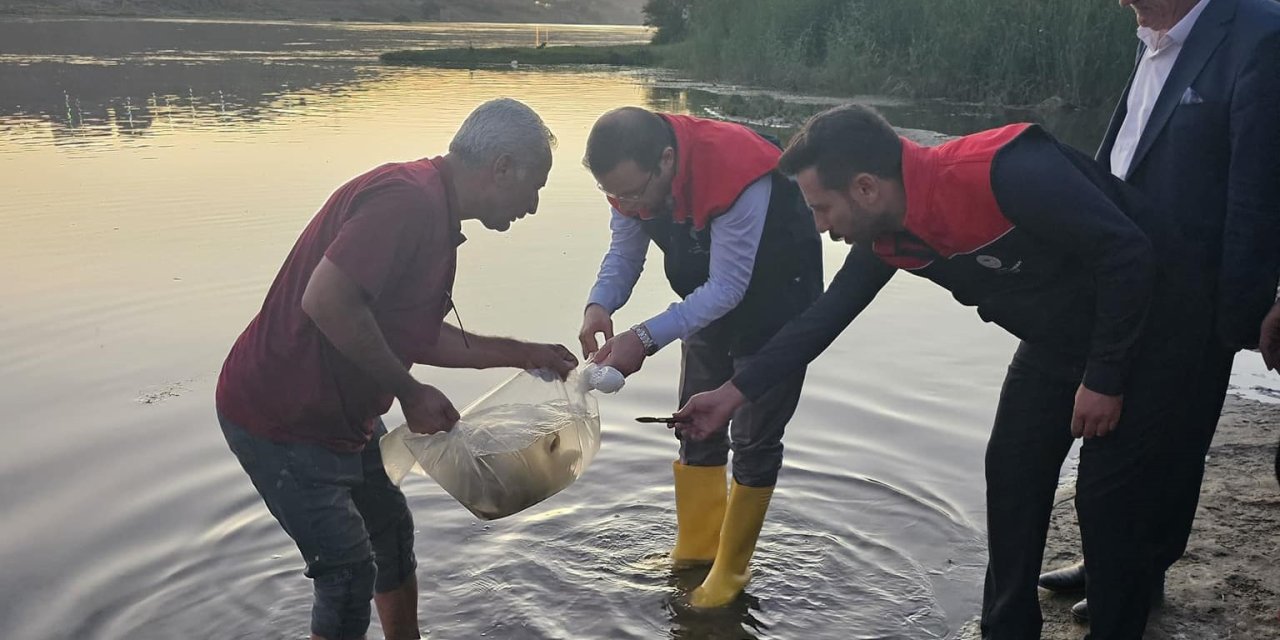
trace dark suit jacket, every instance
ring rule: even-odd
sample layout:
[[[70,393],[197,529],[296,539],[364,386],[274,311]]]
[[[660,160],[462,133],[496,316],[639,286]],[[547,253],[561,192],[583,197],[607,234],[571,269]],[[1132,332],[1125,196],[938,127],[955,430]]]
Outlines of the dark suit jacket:
[[[1194,247],[1215,287],[1217,334],[1228,348],[1255,347],[1262,318],[1275,300],[1280,266],[1280,3],[1273,0],[1210,0],[1185,41],[1142,134],[1127,179],[1175,219]],[[1114,113],[1097,158],[1109,169],[1112,147],[1125,116],[1129,91],[1127,87]]]

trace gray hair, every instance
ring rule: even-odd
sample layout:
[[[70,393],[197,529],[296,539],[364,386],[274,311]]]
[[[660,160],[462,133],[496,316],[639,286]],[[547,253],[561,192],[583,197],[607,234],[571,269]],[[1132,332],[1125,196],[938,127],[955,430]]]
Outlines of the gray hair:
[[[469,166],[477,167],[491,165],[501,154],[511,155],[519,170],[540,164],[549,166],[551,162],[551,150],[556,144],[556,138],[536,112],[522,102],[509,98],[498,98],[483,103],[468,116],[455,135],[449,146],[449,152]]]

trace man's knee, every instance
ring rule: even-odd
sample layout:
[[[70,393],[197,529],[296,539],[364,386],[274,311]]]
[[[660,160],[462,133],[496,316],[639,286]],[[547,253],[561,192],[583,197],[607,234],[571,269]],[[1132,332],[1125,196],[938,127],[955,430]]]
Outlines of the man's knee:
[[[686,438],[681,440],[679,455],[681,463],[690,466],[725,466],[728,462],[728,454],[730,446],[727,436],[722,431],[705,441],[696,441]]]
[[[313,577],[314,589],[311,630],[313,634],[329,640],[355,640],[364,637],[370,624],[371,616],[371,604],[374,588],[376,570],[373,559],[334,567]]]
[[[415,572],[417,565],[413,548],[414,538],[414,525],[411,517],[407,514],[371,537],[377,571],[375,589],[377,593],[383,593],[397,589]]]
[[[783,458],[783,447],[781,443],[777,442],[768,445],[741,449],[735,449],[733,461],[733,478],[738,484],[749,487],[768,487],[776,485]]]
[[[731,437],[733,454],[733,478],[741,485],[752,487],[774,486],[783,460],[784,447],[782,439],[786,422],[782,420],[759,420],[760,416],[743,416],[744,418],[732,427]]]

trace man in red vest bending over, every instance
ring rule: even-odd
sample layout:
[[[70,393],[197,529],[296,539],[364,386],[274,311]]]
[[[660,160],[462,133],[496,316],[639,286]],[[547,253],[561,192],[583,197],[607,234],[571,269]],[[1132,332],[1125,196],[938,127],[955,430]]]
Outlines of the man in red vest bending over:
[[[688,440],[715,436],[736,408],[762,395],[819,355],[899,270],[927,278],[948,289],[962,303],[1021,339],[1004,383],[986,457],[989,558],[982,619],[983,638],[1018,640],[1040,637],[1041,619],[1036,585],[1059,469],[1075,437],[1084,437],[1076,498],[1085,551],[1093,640],[1138,640],[1145,626],[1151,586],[1157,575],[1148,533],[1150,497],[1156,496],[1170,445],[1189,428],[1182,419],[1197,352],[1185,345],[1199,344],[1209,330],[1205,289],[1171,223],[1136,192],[1082,154],[1059,143],[1035,125],[1019,124],[963,137],[929,149],[900,138],[878,113],[859,106],[843,106],[818,114],[797,134],[780,160],[780,171],[795,176],[820,230],[854,245],[830,287],[810,309],[782,329],[731,382],[692,399],[676,416],[691,421],[679,426]]]
[[[611,206],[612,241],[588,300],[580,338],[584,352],[628,375],[639,369],[646,357],[677,340],[682,340],[681,401],[727,382],[781,326],[810,305],[822,290],[821,244],[813,223],[794,183],[774,170],[782,150],[745,126],[687,116],[654,113],[638,108],[622,108],[601,116],[589,135],[585,161]],[[731,430],[706,441],[682,440],[674,471],[678,537],[671,555],[676,567],[712,563],[711,572],[689,598],[696,607],[718,607],[733,601],[748,580],[748,567],[781,465],[783,430],[797,407],[805,369],[799,366],[770,390],[735,411]],[[662,249],[666,277],[680,301],[615,337],[610,316],[627,301],[640,275],[650,241]],[[726,463],[731,446],[734,452],[731,490],[726,488]],[[609,339],[597,352],[596,333]]]

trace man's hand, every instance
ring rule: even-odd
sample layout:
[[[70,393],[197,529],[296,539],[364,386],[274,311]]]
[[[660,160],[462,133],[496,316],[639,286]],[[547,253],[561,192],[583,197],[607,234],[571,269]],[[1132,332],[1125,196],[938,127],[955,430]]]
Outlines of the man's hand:
[[[400,403],[410,431],[419,434],[431,434],[452,429],[459,419],[459,414],[446,396],[434,387],[419,383],[412,389],[399,397]]]
[[[1259,350],[1269,371],[1274,371],[1280,368],[1280,303],[1276,303],[1266,315],[1261,325],[1259,340]]]
[[[599,365],[613,367],[625,376],[629,376],[641,368],[646,357],[643,344],[638,336],[632,331],[628,330],[609,339],[605,343],[592,357],[592,361]]]
[[[613,325],[610,313],[598,304],[589,304],[584,312],[583,324],[580,330],[579,338],[584,358],[589,358],[600,348],[596,338],[597,334],[603,334],[605,341],[614,338]]]
[[[1081,385],[1077,390],[1071,424],[1072,437],[1092,438],[1106,436],[1115,429],[1121,415],[1123,403],[1123,396],[1109,396],[1092,391]]]
[[[674,416],[679,421],[674,426],[681,435],[697,440],[705,440],[717,432],[726,428],[735,410],[747,401],[741,393],[730,381],[715,390],[694,395]]]
[[[562,380],[578,366],[578,360],[564,345],[552,344],[520,343],[520,367],[528,370],[541,369],[554,372]]]

